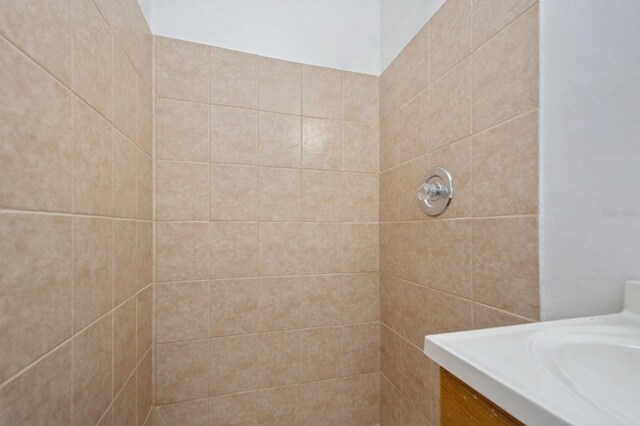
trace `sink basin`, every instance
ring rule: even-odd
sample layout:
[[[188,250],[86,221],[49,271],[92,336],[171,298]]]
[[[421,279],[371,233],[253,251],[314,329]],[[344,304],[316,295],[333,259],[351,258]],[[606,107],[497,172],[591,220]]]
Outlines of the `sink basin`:
[[[626,282],[624,310],[616,314],[528,324],[425,336],[424,352],[438,364],[459,378],[512,415],[527,425],[562,426],[570,425],[591,426],[638,426],[640,417],[640,281]]]
[[[595,327],[583,326],[546,330],[534,334],[529,341],[529,351],[540,365],[542,369],[562,384],[575,392],[595,407],[599,407],[624,424],[632,424],[640,419],[640,329],[620,327]],[[612,382],[615,386],[606,386]]]

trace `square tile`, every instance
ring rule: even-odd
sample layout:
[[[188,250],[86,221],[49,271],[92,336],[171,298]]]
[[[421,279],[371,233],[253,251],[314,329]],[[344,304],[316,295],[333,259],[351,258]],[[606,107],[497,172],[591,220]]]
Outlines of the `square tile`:
[[[155,324],[156,328],[156,341],[160,343],[207,338],[209,329],[209,284],[206,280],[198,282],[185,282],[160,284],[156,286]]]
[[[306,65],[302,65],[302,112],[304,116],[342,119],[342,72],[338,70],[328,68]]]
[[[257,111],[236,108],[232,108],[212,105],[210,123],[211,147],[210,160],[213,162],[247,164],[257,164],[258,158],[258,115]]]
[[[302,164],[303,168],[330,170],[340,170],[342,158],[342,137],[341,122],[337,120],[303,117],[302,122]]]
[[[260,56],[215,47],[211,47],[211,60],[210,103],[215,104],[257,109],[258,105],[258,88],[259,66]]]
[[[156,89],[158,97],[203,102],[209,102],[209,46],[163,37],[156,37]]]
[[[259,115],[259,163],[264,166],[287,167],[300,167],[301,161],[301,121],[300,117],[289,115],[261,112]]]
[[[258,168],[253,166],[211,164],[210,172],[211,178],[210,213],[210,220],[258,220]]]
[[[157,220],[209,220],[210,193],[209,164],[177,162],[156,161],[156,214]]]
[[[259,170],[258,199],[259,207],[259,217],[261,221],[299,221],[301,216],[301,171],[290,169],[262,168],[262,166]]]
[[[262,111],[268,111],[293,114],[301,114],[302,65],[297,63],[280,60],[271,58],[261,57],[259,68],[259,109]]]
[[[206,397],[207,393],[209,377],[209,340],[195,340],[196,341],[160,344],[156,345],[156,402],[161,404]]]
[[[158,159],[190,161],[208,161],[209,157],[209,106],[203,104],[164,99],[159,98],[156,102],[156,150]]]
[[[205,222],[157,222],[157,261],[156,272],[158,281],[177,281],[205,279],[209,279],[209,224]]]

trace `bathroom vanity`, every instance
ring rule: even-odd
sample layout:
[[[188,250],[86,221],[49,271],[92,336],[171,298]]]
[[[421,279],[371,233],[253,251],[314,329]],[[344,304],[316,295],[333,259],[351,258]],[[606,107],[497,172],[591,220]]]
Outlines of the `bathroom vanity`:
[[[640,281],[628,281],[625,286],[624,311],[615,314],[426,336],[423,352],[441,366],[441,425],[487,424],[508,425],[522,424],[551,426],[570,425],[636,425],[640,415]]]

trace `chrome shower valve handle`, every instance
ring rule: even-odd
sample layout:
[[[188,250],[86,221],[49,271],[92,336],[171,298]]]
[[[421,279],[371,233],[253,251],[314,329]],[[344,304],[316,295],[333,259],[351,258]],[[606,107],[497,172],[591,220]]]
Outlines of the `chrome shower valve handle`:
[[[428,171],[419,188],[416,195],[420,203],[420,206],[424,213],[430,216],[438,216],[444,213],[447,209],[453,197],[453,184],[451,175],[447,170],[441,167],[437,167]]]

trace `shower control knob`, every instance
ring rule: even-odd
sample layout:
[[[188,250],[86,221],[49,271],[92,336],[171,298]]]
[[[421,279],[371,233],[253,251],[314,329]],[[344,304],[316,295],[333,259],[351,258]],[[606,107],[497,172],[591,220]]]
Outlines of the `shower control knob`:
[[[444,213],[447,209],[453,197],[453,184],[451,175],[447,170],[441,167],[436,167],[428,171],[419,187],[416,195],[419,201],[420,206],[424,213],[430,216],[438,216]]]

